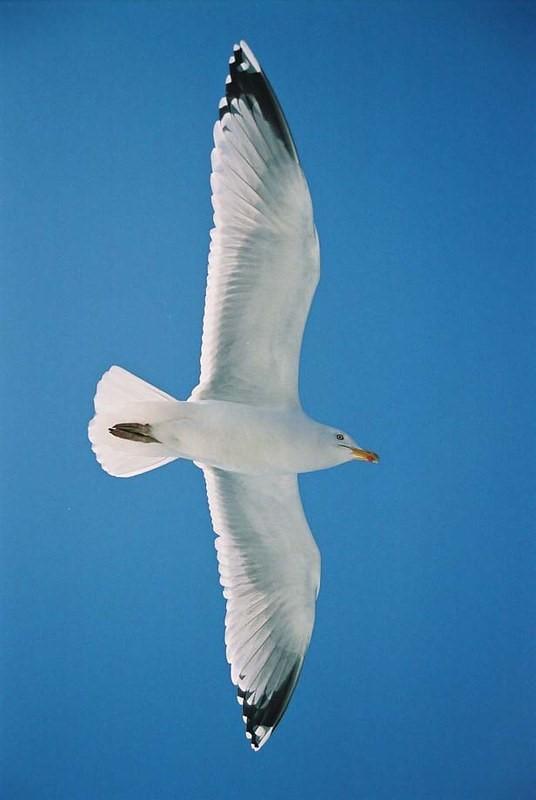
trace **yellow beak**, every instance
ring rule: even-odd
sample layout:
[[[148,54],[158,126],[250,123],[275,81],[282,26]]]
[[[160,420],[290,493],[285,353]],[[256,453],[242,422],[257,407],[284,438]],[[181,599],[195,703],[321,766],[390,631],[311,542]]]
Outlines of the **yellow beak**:
[[[379,457],[376,453],[359,448],[351,448],[352,453],[354,457],[359,460],[375,463],[379,463]]]

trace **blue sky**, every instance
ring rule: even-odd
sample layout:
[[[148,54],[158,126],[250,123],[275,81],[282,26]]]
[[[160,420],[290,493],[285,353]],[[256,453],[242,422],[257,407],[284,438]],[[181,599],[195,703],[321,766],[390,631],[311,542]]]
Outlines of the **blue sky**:
[[[2,483],[2,795],[10,800],[163,800],[180,797],[225,800],[258,792],[277,800],[296,797],[384,800],[529,800],[535,792],[536,659],[534,645],[534,174],[533,123],[535,6],[528,3],[132,3],[1,3],[2,78],[1,177],[3,478]],[[301,375],[302,402],[310,415],[343,428],[383,457],[378,467],[358,463],[302,478],[303,504],[323,555],[323,578],[313,639],[300,684],[280,728],[259,755],[248,748],[224,656],[221,595],[202,475],[187,461],[124,482],[106,476],[95,462],[85,435],[97,379],[110,364],[119,364],[183,399],[196,382],[211,209],[208,185],[212,127],[233,41],[247,39],[271,79],[287,115],[311,188],[322,253],[322,278],[306,330]]]

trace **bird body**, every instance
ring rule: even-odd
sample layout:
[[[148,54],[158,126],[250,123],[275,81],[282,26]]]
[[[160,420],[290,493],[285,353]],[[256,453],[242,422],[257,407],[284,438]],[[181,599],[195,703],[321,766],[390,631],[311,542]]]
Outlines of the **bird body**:
[[[118,366],[112,366],[96,385],[95,414],[89,425],[89,438],[100,465],[112,476],[131,477],[184,457],[203,469],[226,607],[225,628],[226,652],[249,739],[254,750],[262,748],[281,719],[297,683],[314,624],[315,605],[320,583],[320,557],[301,505],[297,474],[330,467],[353,459],[377,462],[377,455],[362,448],[345,432],[312,420],[302,409],[298,391],[299,360],[304,326],[319,277],[319,248],[309,191],[285,117],[265,75],[246,42],[234,47],[214,135],[211,184],[215,226],[211,235],[199,381],[188,400],[180,401]]]
[[[151,435],[168,450],[170,455],[225,470],[250,474],[285,474],[303,473],[335,466],[353,458],[351,450],[342,446],[336,438],[338,431],[311,419],[301,408],[281,409],[266,408],[223,401],[207,401],[179,402],[170,408],[171,418],[151,425]],[[345,441],[354,446],[349,436],[345,434]]]

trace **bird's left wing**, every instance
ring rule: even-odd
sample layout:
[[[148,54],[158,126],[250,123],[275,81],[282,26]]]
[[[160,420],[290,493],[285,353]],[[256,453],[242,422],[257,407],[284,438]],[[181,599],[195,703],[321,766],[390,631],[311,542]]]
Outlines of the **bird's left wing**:
[[[215,124],[211,180],[215,227],[212,229],[203,328],[200,381],[192,393],[193,400],[213,399],[273,406],[298,406],[298,368],[303,331],[319,275],[319,248],[308,187],[282,110],[263,71],[245,42],[240,42],[231,58],[225,96],[220,103],[220,120]]]
[[[303,512],[296,475],[252,476],[203,467],[213,527],[218,536],[216,541],[220,578],[227,604],[225,623],[226,652],[246,727],[246,734],[254,750],[262,747],[282,717],[298,679],[314,625],[315,603],[320,581],[320,555]]]

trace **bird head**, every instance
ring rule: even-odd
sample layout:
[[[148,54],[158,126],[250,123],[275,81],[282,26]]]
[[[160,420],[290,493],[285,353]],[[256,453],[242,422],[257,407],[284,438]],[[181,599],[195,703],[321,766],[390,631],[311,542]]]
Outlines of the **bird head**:
[[[374,452],[362,448],[346,433],[338,429],[330,428],[327,433],[327,437],[332,448],[338,448],[338,461],[342,462],[353,460],[365,461],[375,463],[379,463],[379,456]]]

